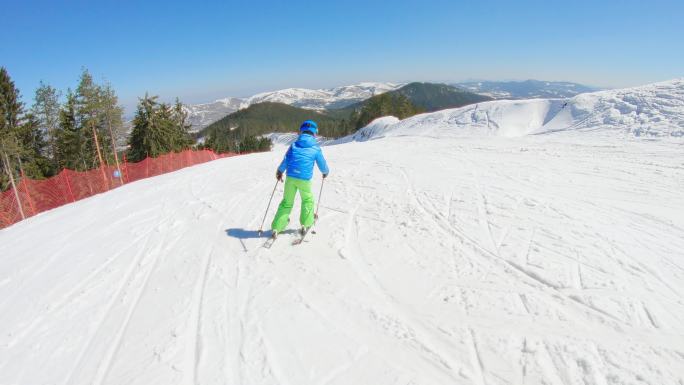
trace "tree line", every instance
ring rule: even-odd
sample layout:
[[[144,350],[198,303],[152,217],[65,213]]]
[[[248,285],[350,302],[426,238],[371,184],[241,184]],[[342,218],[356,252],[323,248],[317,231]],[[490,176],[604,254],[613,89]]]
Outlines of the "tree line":
[[[204,146],[218,152],[240,152],[269,151],[272,143],[264,135],[277,132],[296,132],[303,120],[312,119],[318,123],[321,135],[327,137],[334,137],[346,135],[350,127],[347,121],[342,117],[332,116],[326,112],[309,110],[281,103],[267,102],[262,102],[234,112],[202,129],[198,135],[204,138]]]
[[[351,115],[351,120],[357,130],[367,125],[375,119],[384,116],[394,116],[400,119],[404,119],[426,111],[422,108],[417,106],[407,97],[399,93],[389,92],[378,95],[372,97],[363,102],[362,108],[354,110]]]
[[[204,138],[203,146],[218,152],[224,152],[269,151],[272,143],[262,135],[275,132],[291,132],[296,131],[302,121],[308,119],[313,119],[318,123],[320,135],[330,138],[336,138],[352,134],[378,117],[391,115],[403,119],[426,111],[413,103],[407,96],[400,93],[391,92],[374,96],[366,100],[346,108],[340,109],[320,111],[314,111],[281,103],[267,102],[252,105],[247,108],[232,113],[202,129],[199,134]]]
[[[80,171],[84,171],[108,165],[118,165],[123,156],[132,161],[139,161],[148,156],[154,157],[173,151],[181,151],[193,147],[194,141],[188,131],[187,114],[178,99],[174,104],[160,103],[157,96],[146,95],[140,98],[130,132],[124,127],[123,108],[119,105],[117,96],[110,83],[98,84],[86,69],[82,71],[75,89],[67,89],[63,99],[60,91],[42,81],[35,93],[32,104],[28,109],[20,99],[20,93],[4,67],[0,67],[0,191],[7,189],[13,176],[24,176],[36,179],[42,179],[55,175],[65,168]]]

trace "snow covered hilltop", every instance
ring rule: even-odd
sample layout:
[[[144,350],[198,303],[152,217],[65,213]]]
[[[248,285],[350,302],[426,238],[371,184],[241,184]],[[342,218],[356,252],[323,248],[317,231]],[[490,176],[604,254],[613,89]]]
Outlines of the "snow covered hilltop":
[[[332,171],[325,184],[316,235],[301,246],[292,247],[287,232],[268,251],[256,233],[274,183],[273,174],[283,150],[223,159],[138,182],[27,219],[0,232],[0,384],[351,384],[649,384],[680,385],[684,383],[684,222],[683,83],[681,79],[642,87],[581,95],[565,100],[497,101],[421,115],[401,121],[383,117],[359,133],[356,139],[323,148]],[[294,230],[298,216],[295,208],[290,227]]]
[[[515,137],[565,131],[588,132],[622,136],[673,137],[684,137],[684,78],[638,87],[581,94],[568,99],[540,99],[495,101],[475,104],[460,108],[419,115],[402,121],[390,118],[383,118],[356,133],[355,139],[363,139],[402,135],[475,136],[479,135],[492,136]]]

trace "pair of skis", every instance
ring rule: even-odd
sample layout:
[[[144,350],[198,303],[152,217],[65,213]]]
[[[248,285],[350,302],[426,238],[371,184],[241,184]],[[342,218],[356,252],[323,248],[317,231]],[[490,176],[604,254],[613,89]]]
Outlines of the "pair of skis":
[[[296,245],[303,243],[306,236],[309,232],[315,234],[315,230],[313,230],[313,226],[310,227],[306,229],[302,229],[302,231],[300,231],[300,238],[294,240],[292,243],[293,246]]]
[[[309,233],[315,234],[315,230],[313,230],[313,226],[304,230],[304,229],[300,230],[299,233],[299,237],[292,242],[293,246],[302,244]],[[277,236],[271,236],[263,245],[264,248],[270,249],[273,244],[277,239]]]

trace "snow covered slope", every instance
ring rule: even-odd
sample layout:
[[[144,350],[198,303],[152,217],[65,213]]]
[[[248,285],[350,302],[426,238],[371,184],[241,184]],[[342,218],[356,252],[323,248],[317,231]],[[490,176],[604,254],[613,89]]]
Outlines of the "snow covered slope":
[[[387,121],[385,117],[377,123],[373,123],[356,134],[355,139],[360,140],[401,135],[440,136],[496,136],[513,137],[562,131],[569,131],[613,136],[684,137],[684,78],[639,87],[582,94],[569,99],[554,99],[508,100],[487,102],[420,115],[401,121]]]
[[[284,150],[224,159],[142,181],[47,212],[0,231],[0,384],[331,384],[648,384],[681,385],[684,380],[684,158],[681,140],[627,140],[572,131],[509,138],[497,136],[455,137],[445,130],[425,130],[423,135],[391,135],[379,140],[346,143],[323,148],[332,171],[324,186],[317,233],[301,246],[291,247],[299,211],[295,208],[289,230],[267,251],[256,233],[274,183],[274,170]],[[605,94],[591,99],[598,108],[618,95]],[[534,104],[539,114],[529,120],[537,124],[547,106]],[[319,176],[313,181],[316,195],[321,182]],[[388,126],[404,124],[385,117]],[[282,196],[282,183],[276,193],[276,200]],[[522,127],[526,122],[509,118]]]

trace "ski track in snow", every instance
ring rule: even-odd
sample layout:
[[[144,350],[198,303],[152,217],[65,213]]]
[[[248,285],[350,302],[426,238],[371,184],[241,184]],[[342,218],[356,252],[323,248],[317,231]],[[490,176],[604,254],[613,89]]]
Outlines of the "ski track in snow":
[[[146,180],[42,214],[0,231],[0,384],[352,384],[620,384],[625,383],[684,384],[684,195],[684,160],[681,143],[636,141],[615,145],[568,134],[514,138],[435,138],[406,136],[324,147],[332,172],[325,187],[316,234],[297,247],[290,244],[297,234],[285,233],[267,250],[255,235],[272,188],[272,173],[284,150],[220,160]],[[283,191],[280,183],[266,223],[271,220]],[[295,206],[289,227],[296,230],[299,211]]]

